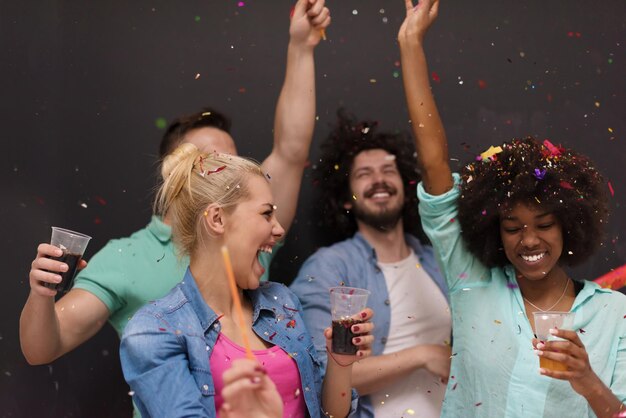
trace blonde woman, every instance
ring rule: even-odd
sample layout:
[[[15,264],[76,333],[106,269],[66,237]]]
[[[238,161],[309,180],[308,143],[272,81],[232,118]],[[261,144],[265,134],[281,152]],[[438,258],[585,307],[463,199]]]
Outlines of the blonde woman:
[[[189,255],[190,263],[182,282],[163,298],[149,304],[137,312],[126,328],[121,345],[121,357],[124,374],[134,394],[134,400],[143,417],[216,416],[222,405],[223,372],[229,369],[233,360],[245,357],[244,332],[258,361],[259,372],[267,374],[277,387],[284,405],[284,417],[347,416],[351,410],[351,371],[353,362],[369,355],[372,340],[370,323],[360,326],[354,341],[360,350],[353,356],[334,356],[328,365],[323,383],[314,346],[301,317],[301,307],[297,297],[283,285],[259,280],[264,270],[258,260],[258,252],[270,252],[285,232],[275,216],[275,207],[268,181],[257,164],[232,155],[200,153],[194,145],[186,143],[164,160],[163,167],[164,182],[157,195],[156,211],[172,216],[174,240],[182,255]],[[245,319],[245,329],[239,327],[221,254],[222,246],[228,247]],[[368,321],[373,312],[367,309],[360,314]],[[325,335],[329,343],[332,330],[327,329]]]

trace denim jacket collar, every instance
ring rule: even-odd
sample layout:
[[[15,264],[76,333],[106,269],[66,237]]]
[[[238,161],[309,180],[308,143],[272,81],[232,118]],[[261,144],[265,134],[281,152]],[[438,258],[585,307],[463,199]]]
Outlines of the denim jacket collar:
[[[183,280],[180,284],[180,289],[185,297],[186,301],[189,302],[199,319],[203,330],[206,333],[209,327],[213,325],[217,320],[218,316],[209,306],[204,300],[199,290],[189,267],[188,267],[184,276]],[[185,300],[181,300],[180,304],[185,303]]]

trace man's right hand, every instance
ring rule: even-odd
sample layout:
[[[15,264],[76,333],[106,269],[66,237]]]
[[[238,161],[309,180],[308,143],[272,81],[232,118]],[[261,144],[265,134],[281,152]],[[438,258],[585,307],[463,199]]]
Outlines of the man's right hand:
[[[57,291],[46,287],[41,283],[57,284],[61,282],[61,275],[56,273],[61,273],[66,272],[68,268],[67,264],[53,259],[50,257],[59,257],[63,255],[63,251],[59,248],[50,244],[42,243],[37,247],[37,255],[31,264],[31,269],[29,275],[29,279],[31,290],[35,295],[46,297],[52,297],[56,295]],[[82,269],[88,264],[82,259],[77,269]]]

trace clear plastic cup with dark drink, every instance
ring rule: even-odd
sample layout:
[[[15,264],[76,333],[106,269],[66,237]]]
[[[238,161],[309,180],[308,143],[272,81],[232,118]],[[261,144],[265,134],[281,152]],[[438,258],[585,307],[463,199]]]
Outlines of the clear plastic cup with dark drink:
[[[331,351],[337,354],[356,355],[358,347],[353,344],[352,339],[356,336],[352,331],[352,325],[364,322],[358,315],[366,306],[370,291],[364,289],[349,287],[334,287],[330,289],[332,328],[332,340]]]
[[[64,272],[59,272],[62,278],[61,282],[56,284],[41,282],[44,286],[62,293],[69,291],[73,284],[73,281],[84,252],[91,237],[84,234],[58,227],[52,227],[51,245],[59,247],[64,253],[59,257],[50,257],[50,258],[64,263],[68,265],[68,270]]]

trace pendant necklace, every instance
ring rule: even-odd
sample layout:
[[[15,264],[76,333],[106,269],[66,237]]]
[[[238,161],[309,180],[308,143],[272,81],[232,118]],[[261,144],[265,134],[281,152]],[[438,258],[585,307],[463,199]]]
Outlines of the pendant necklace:
[[[531,302],[526,298],[522,296],[524,301],[525,301],[534,308],[541,312],[546,312],[550,311],[561,302],[561,301],[565,295],[570,281],[570,279],[568,276],[565,287],[561,296],[560,297],[553,305],[546,309],[542,309],[537,306]]]

